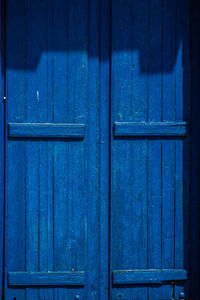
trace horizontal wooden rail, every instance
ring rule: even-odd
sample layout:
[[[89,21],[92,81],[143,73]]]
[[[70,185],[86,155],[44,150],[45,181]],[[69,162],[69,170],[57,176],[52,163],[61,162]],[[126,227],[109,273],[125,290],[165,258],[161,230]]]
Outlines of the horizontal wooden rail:
[[[132,122],[115,122],[114,125],[114,136],[119,137],[137,137],[144,136],[149,137],[153,136],[174,137],[183,137],[187,135],[188,131],[188,124],[185,122]]]
[[[17,286],[84,286],[85,282],[85,272],[9,272],[8,275],[8,285],[12,287]]]
[[[182,269],[155,269],[153,270],[125,270],[113,271],[113,284],[119,285],[130,284],[163,284],[168,282],[179,281],[183,281],[187,280],[187,271]]]
[[[77,139],[84,138],[85,134],[85,125],[83,124],[57,123],[59,124],[53,123],[9,123],[8,126],[8,135],[9,137],[18,138],[51,138],[73,138]]]

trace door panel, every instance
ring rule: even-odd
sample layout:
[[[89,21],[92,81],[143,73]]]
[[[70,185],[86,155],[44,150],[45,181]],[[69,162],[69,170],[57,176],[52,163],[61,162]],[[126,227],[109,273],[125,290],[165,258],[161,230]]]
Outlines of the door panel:
[[[178,299],[181,293],[186,291],[188,275],[188,202],[189,140],[188,136],[190,63],[189,58],[189,10],[185,1],[135,0],[97,1],[79,0],[19,1],[7,0],[6,45],[6,67],[7,117],[5,229],[5,299],[40,299],[44,300],[63,299],[122,299],[145,300]]]
[[[188,132],[187,125],[189,110],[187,91],[189,76],[189,71],[186,78],[183,72],[185,66],[189,61],[181,42],[183,31],[188,34],[188,11],[182,2],[170,1],[144,1],[112,1],[112,33],[111,78],[111,245],[112,299],[177,299],[184,288],[187,277],[186,271],[187,251],[184,241],[188,238],[184,228],[184,221],[187,225],[187,199],[184,195],[184,175],[185,165],[183,157],[188,157]],[[183,27],[183,17],[186,22]],[[175,269],[180,269],[177,275]]]
[[[100,248],[100,219],[105,231],[107,222],[100,216],[99,193],[99,138],[99,86],[100,82],[99,71],[99,5],[98,1],[35,1],[17,1],[7,0],[7,56],[6,61],[7,71],[6,75],[7,91],[7,119],[8,127],[6,185],[6,222],[5,249],[6,253],[5,270],[5,299],[94,299],[102,297],[106,300],[108,282],[107,265],[103,268],[100,264],[105,264],[105,245],[103,255]]]

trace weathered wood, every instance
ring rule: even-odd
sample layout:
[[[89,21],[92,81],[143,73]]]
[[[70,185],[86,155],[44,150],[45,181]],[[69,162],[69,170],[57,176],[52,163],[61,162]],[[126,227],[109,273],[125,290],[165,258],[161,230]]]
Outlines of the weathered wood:
[[[84,286],[85,282],[85,272],[9,272],[8,275],[8,285],[13,287],[18,286],[28,286],[26,287],[35,286]]]
[[[161,138],[155,139],[150,137],[148,143],[148,186],[148,250],[148,268],[153,269],[160,269],[162,257],[161,256],[161,239],[162,235],[161,226],[162,222],[161,209],[162,204],[161,193],[162,185],[161,170],[162,166],[161,155]],[[162,72],[153,72],[156,70],[162,70],[162,16],[161,12],[163,3],[159,0],[149,0],[149,7],[150,13],[152,13],[154,17],[149,17],[149,84],[149,88],[148,93],[149,97],[148,104],[149,108],[148,117],[148,122],[152,122],[158,124],[162,121],[162,103],[161,99],[162,91]],[[148,289],[148,294],[149,300],[159,300],[162,298],[161,291],[161,286],[151,285]]]
[[[22,1],[7,0],[6,57],[6,85],[8,100],[6,105],[8,134],[6,154],[5,245],[5,299],[37,300],[42,299],[125,299],[156,300],[173,298],[172,280],[179,282],[175,287],[175,299],[183,291],[186,278],[185,264],[187,253],[184,248],[186,241],[186,218],[184,204],[187,200],[183,179],[185,171],[184,162],[188,155],[185,145],[188,141],[189,103],[184,103],[188,94],[183,77],[189,77],[189,72],[184,70],[183,51],[188,45],[181,42],[183,27],[181,5],[178,1],[142,0],[91,1],[86,0]],[[86,270],[83,278],[74,277],[78,270]]]
[[[119,285],[128,284],[162,284],[169,282],[178,281],[183,281],[187,280],[187,271],[185,270],[178,270],[173,269],[175,270],[137,270],[117,271],[113,271],[113,284]]]
[[[140,136],[149,137],[158,136],[181,137],[186,136],[188,131],[187,124],[188,123],[182,122],[115,122],[114,125],[114,135],[117,136],[131,136],[135,137]]]
[[[100,164],[100,129],[107,134],[107,147],[108,145],[108,124],[100,123],[100,90],[107,89],[104,101],[107,105],[106,115],[101,112],[109,123],[108,111],[109,105],[107,101],[109,92],[109,62],[106,63],[107,81],[102,70],[100,84],[100,66],[99,53],[100,47],[99,32],[101,28],[99,24],[99,1],[76,0],[72,1],[59,0],[51,1],[32,1],[16,3],[11,0],[7,0],[7,20],[11,20],[7,25],[7,72],[6,76],[8,100],[6,108],[9,128],[8,150],[6,155],[7,165],[6,223],[5,246],[5,299],[57,299],[74,299],[76,294],[82,299],[90,299],[92,285],[96,298],[106,299],[108,292],[108,267],[104,268],[105,261],[108,261],[108,236],[103,235],[108,231],[108,220],[105,216],[104,209],[108,204],[107,176],[101,175],[104,181],[100,187],[100,168],[103,174],[108,173],[108,160]],[[31,286],[10,288],[7,283],[7,272],[21,272],[25,271],[30,272],[64,272],[68,270],[88,270],[84,288],[67,286],[43,286],[31,288]],[[100,193],[107,196],[101,209],[100,200]],[[104,49],[104,56],[108,55],[109,49]],[[12,56],[11,49],[15,49],[16,55]],[[82,139],[80,143],[75,140]]]
[[[111,270],[148,269],[165,269],[184,268],[184,239],[185,231],[182,226],[187,213],[183,209],[184,198],[183,183],[184,165],[183,152],[189,130],[189,120],[188,115],[183,115],[183,110],[189,111],[189,105],[185,103],[185,96],[188,91],[185,83],[183,68],[184,47],[180,39],[184,29],[180,7],[184,2],[169,1],[112,1],[112,42],[111,63],[111,203]],[[113,287],[111,298],[115,298],[118,293],[122,293],[124,298],[131,299],[143,299],[156,300],[173,298],[173,290],[168,282],[162,286],[153,285],[149,287],[141,285]],[[176,297],[179,297],[178,292],[184,290],[185,282],[181,282],[175,288]],[[185,18],[189,17],[188,11],[185,10]]]
[[[167,269],[173,269],[175,260],[174,243],[175,243],[174,236],[174,230],[175,214],[174,207],[175,201],[174,197],[176,192],[174,183],[175,177],[175,147],[176,141],[172,140],[162,140],[162,171],[161,175],[162,179],[162,246],[161,250],[162,252],[162,268]],[[164,70],[173,66],[173,55],[175,54],[176,40],[176,35],[175,26],[176,22],[175,15],[177,3],[170,1],[166,1],[163,5],[164,12],[163,13],[163,48],[162,52],[163,66]],[[176,77],[175,70],[173,69],[169,73],[163,71],[162,92],[162,120],[168,122],[176,122]],[[172,297],[172,290],[170,285],[162,286],[162,297],[167,299]],[[183,102],[182,97],[179,101]],[[168,22],[170,16],[171,22]]]
[[[8,136],[11,137],[17,137],[38,138],[84,138],[85,134],[85,125],[83,124],[65,124],[43,123],[45,124],[39,123],[9,123],[8,126]]]
[[[148,243],[147,226],[148,222],[147,217],[148,202],[147,191],[148,186],[147,175],[147,165],[148,143],[146,139],[139,139],[135,140],[127,139],[118,139],[113,136],[113,126],[114,122],[148,122],[148,76],[147,72],[148,68],[148,40],[149,36],[148,29],[148,0],[136,1],[129,0],[127,1],[112,1],[112,42],[111,65],[111,164],[111,270],[136,269],[146,269],[148,255],[147,251]],[[133,288],[124,288],[120,290],[113,286],[111,299],[115,299],[120,291],[123,295],[123,299],[137,299],[144,300],[148,299],[148,288],[140,285]]]

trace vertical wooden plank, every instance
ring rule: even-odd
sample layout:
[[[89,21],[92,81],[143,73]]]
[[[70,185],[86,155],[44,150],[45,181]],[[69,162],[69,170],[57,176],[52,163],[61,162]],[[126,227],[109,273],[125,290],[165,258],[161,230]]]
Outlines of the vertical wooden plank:
[[[89,22],[88,26],[89,30],[88,35],[89,40],[88,47],[88,104],[87,108],[88,114],[87,141],[87,181],[88,197],[87,216],[88,220],[87,229],[87,254],[88,252],[87,266],[88,270],[100,269],[99,251],[100,243],[100,233],[99,228],[100,224],[99,209],[99,176],[98,172],[99,168],[99,23],[99,15],[100,1],[96,0],[91,0],[88,2],[89,6]],[[88,289],[86,298],[95,299],[100,294],[100,281],[99,274],[89,270],[87,279]]]
[[[113,139],[112,136],[111,143],[112,150],[111,173],[111,193],[111,270],[118,269],[147,269],[147,151],[147,140],[137,139],[130,140],[120,139]],[[111,102],[111,125],[115,121],[147,121],[148,115],[148,6],[148,1],[112,1],[112,31]],[[120,297],[121,292],[125,298],[147,299],[147,288],[135,286],[128,288],[113,289],[112,297]]]
[[[52,192],[53,184],[52,180],[53,168],[53,154],[52,156],[53,147],[51,143],[47,144],[46,140],[45,142],[40,142],[39,149],[39,189],[40,193],[39,204],[39,272],[49,271],[53,271],[53,190]],[[43,288],[40,289],[39,296],[42,299],[53,299],[53,289],[49,287],[45,289]]]
[[[38,237],[39,223],[38,214],[39,208],[38,197],[39,193],[38,172],[38,144],[36,143],[27,142],[26,159],[26,219],[26,270],[31,272],[38,271],[38,267],[39,255],[38,251],[39,245],[39,235]],[[26,288],[26,295],[27,299],[38,299],[38,290],[29,288]]]
[[[140,2],[133,0],[132,7],[132,39],[130,47],[131,51],[131,65],[128,67],[132,69],[132,77],[130,82],[129,82],[132,93],[131,98],[131,108],[130,110],[131,120],[135,122],[140,121],[147,121],[148,117],[148,67],[148,60],[149,50],[148,39],[149,1],[144,0]],[[133,241],[130,245],[131,251],[129,254],[129,258],[132,251],[132,263],[133,269],[147,269],[148,257],[147,246],[148,238],[147,207],[148,203],[147,192],[148,183],[147,178],[147,163],[148,145],[147,140],[137,139],[128,142],[131,144],[131,156],[133,157],[132,172],[132,186],[131,197],[129,193],[128,201],[133,201],[134,210],[133,211],[132,222],[129,223],[129,226],[133,226],[134,230],[133,235]],[[137,299],[147,299],[148,295],[148,291],[146,287],[133,287],[133,291],[130,291],[130,296],[134,297]]]
[[[39,198],[40,197],[39,190],[39,143],[36,141],[27,141],[26,144],[26,271],[39,271]],[[39,82],[38,78],[39,72],[39,66],[36,61],[36,57],[40,54],[40,35],[35,35],[35,31],[40,29],[36,26],[40,24],[40,15],[34,13],[39,3],[27,0],[26,4],[27,6],[27,16],[26,14],[27,27],[25,45],[27,48],[26,56],[28,69],[25,69],[27,81],[27,85],[26,114],[25,121],[30,122],[38,122],[39,118],[39,103],[38,99],[39,87]],[[38,299],[39,293],[38,289],[28,288],[26,290],[26,298],[31,300],[34,299]],[[30,66],[34,66],[34,69],[30,69]]]
[[[69,253],[71,241],[69,234],[70,229],[70,213],[71,203],[69,199],[69,194],[66,192],[69,188],[69,177],[68,160],[66,159],[68,155],[68,146],[62,142],[59,142],[54,145],[54,201],[54,271],[64,271],[69,270],[70,260],[70,253]],[[58,299],[63,298],[71,297],[71,291],[66,291],[66,289],[62,289],[58,288],[56,292]],[[55,95],[59,95],[56,92]]]
[[[175,252],[175,256],[174,267],[178,269],[183,269],[185,268],[184,259],[184,233],[185,235],[183,223],[184,225],[184,207],[183,180],[183,156],[183,141],[176,141],[176,156],[175,177],[175,246],[174,250]],[[180,293],[184,291],[184,287],[178,284],[175,288],[175,298],[179,299],[178,298]]]
[[[132,222],[134,230],[134,235],[135,243],[132,243],[132,249],[134,246],[133,262],[134,260],[134,269],[147,269],[147,263],[148,255],[147,246],[148,248],[147,239],[148,235],[147,234],[148,229],[147,218],[147,184],[147,152],[148,154],[147,140],[135,142],[133,146],[132,154],[134,158],[133,163],[133,192],[134,198],[133,199],[135,208],[133,220]],[[146,287],[139,287],[134,289],[132,292],[136,299],[147,299],[148,295],[148,291]]]
[[[6,194],[6,210],[5,221],[6,227],[5,234],[6,236],[5,245],[6,256],[5,267],[6,274],[8,270],[14,270],[18,271],[25,270],[25,151],[24,142],[19,142],[17,146],[15,142],[9,142],[7,152],[10,158],[7,162]],[[13,290],[7,289],[7,278],[5,275],[5,299],[16,297],[16,298],[25,299],[25,292],[23,289]],[[16,174],[20,168],[21,170],[21,175],[17,177],[10,175],[12,174]],[[16,161],[16,150],[18,154],[18,158]],[[13,249],[15,249],[15,255],[13,255]],[[16,247],[19,243],[20,247]]]
[[[68,33],[68,45],[70,45],[68,53],[68,70],[69,74],[68,101],[68,120],[72,123],[86,123],[87,114],[86,111],[88,80],[88,13],[88,1],[82,1],[80,6],[80,2],[77,0],[75,1],[69,1],[70,7]],[[87,209],[86,205],[87,193],[86,188],[87,184],[86,179],[86,141],[84,140],[80,142],[71,142],[69,145],[69,158],[68,162],[69,166],[69,202],[71,203],[70,212],[70,231],[69,233],[71,241],[70,253],[69,268],[76,271],[81,270],[81,271],[86,270],[87,247],[86,243],[87,237],[87,216]],[[83,289],[77,290],[72,288],[72,298],[77,293],[81,298],[85,298],[85,292]]]
[[[53,166],[54,174],[53,184],[54,188],[54,260],[54,271],[67,271],[70,266],[70,246],[71,242],[70,237],[70,214],[71,202],[70,195],[68,191],[70,189],[69,184],[69,143],[64,143],[63,141],[54,142],[54,162]],[[68,87],[69,83],[68,78],[68,57],[66,52],[68,40],[68,31],[67,29],[70,24],[69,21],[69,9],[71,9],[68,2],[62,0],[60,1],[55,1],[53,5],[53,85],[53,103],[54,107],[53,122],[68,122]],[[54,291],[54,298],[57,299],[71,298],[71,291],[66,289],[56,288]],[[57,44],[60,46],[60,51],[55,49]]]
[[[148,160],[148,269],[161,269],[161,202],[161,141],[159,140],[149,139]],[[157,122],[161,121],[161,111],[162,107],[161,103],[162,81],[162,77],[161,73],[162,67],[162,1],[158,0],[150,0],[149,5],[149,63],[149,121]],[[148,296],[148,300],[159,300],[161,297],[161,288],[156,286],[149,287]]]
[[[174,181],[175,165],[174,167],[175,161],[175,149],[173,141],[167,140],[163,140],[162,147],[162,269],[174,269]],[[162,296],[163,298],[172,296],[172,286],[164,286],[162,289]]]
[[[86,182],[85,141],[72,141],[68,140],[55,142],[54,147],[55,154],[54,161],[54,243],[54,270],[71,270],[69,271],[86,270],[86,262],[87,252],[86,243],[87,235]],[[54,54],[54,122],[86,122],[87,81],[88,71],[87,61],[88,25],[88,10],[87,1],[82,1],[81,6],[79,1],[60,1],[55,11],[54,26],[54,47],[59,44],[61,51]],[[72,289],[56,289],[54,296],[59,298],[68,297],[74,297],[76,292],[82,299],[84,293],[83,289],[78,290]]]
[[[175,189],[174,185],[175,167],[175,146],[176,142],[172,140],[163,140],[162,141],[162,268],[167,269],[174,268],[174,199]],[[175,121],[175,94],[176,90],[175,83],[175,78],[173,68],[175,53],[175,20],[176,2],[171,0],[163,2],[163,47],[162,60],[163,68],[162,103],[162,121]],[[172,297],[173,290],[171,286],[162,286],[162,297],[167,299]],[[169,17],[171,21],[169,22]]]
[[[131,146],[129,141],[113,141],[113,130],[112,126],[114,121],[118,119],[127,121],[131,118],[132,96],[130,84],[132,77],[132,73],[129,67],[132,61],[131,52],[125,52],[125,50],[131,47],[132,35],[132,22],[129,13],[132,9],[131,2],[127,1],[125,6],[123,1],[112,1],[111,30],[111,105],[111,157],[111,170],[110,168],[111,184],[110,190],[111,204],[110,208],[111,226],[110,247],[111,255],[110,253],[111,265],[110,270],[130,268],[134,266],[134,262],[130,259],[131,245],[135,240],[134,227],[129,225],[135,210],[135,208],[129,200],[130,190],[132,186],[133,174],[132,170],[133,166],[133,162],[131,153]],[[121,294],[128,298],[131,294],[131,290],[118,289],[111,287],[111,298],[116,298]],[[124,51],[120,51],[122,44],[124,48]],[[120,99],[127,99],[124,102]]]
[[[17,143],[9,140],[6,148],[6,179],[5,196],[6,196],[5,211],[5,275],[10,270],[25,271],[25,172],[25,144],[22,140]],[[26,85],[25,69],[26,65],[25,56],[26,58],[25,37],[26,33],[25,14],[25,8],[24,3],[17,3],[11,0],[12,1],[7,1],[6,19],[11,19],[14,21],[6,23],[6,31],[7,35],[6,42],[6,87],[7,99],[12,99],[11,101],[7,101],[6,107],[7,115],[7,121],[23,121],[25,117]],[[25,300],[25,293],[24,289],[12,290],[7,288],[7,276],[5,276],[5,299],[14,298],[14,297]],[[20,72],[16,67],[15,71],[10,65],[16,66],[17,62],[23,66],[23,70]],[[11,49],[15,51],[16,55],[13,57]],[[16,31],[15,24],[17,23],[19,31]],[[20,176],[18,176],[18,170],[20,170]],[[16,247],[16,245],[20,245],[20,247]],[[13,110],[13,105],[16,109]]]
[[[99,253],[100,261],[100,300],[109,300],[109,289],[111,282],[109,282],[110,256],[109,221],[110,211],[109,213],[110,203],[109,187],[110,181],[110,170],[109,166],[110,142],[109,140],[110,136],[110,21],[110,9],[111,4],[110,1],[104,0],[100,2],[100,54],[99,52],[100,62],[100,95],[99,116],[100,128],[99,141],[100,139],[99,148],[100,155],[99,160],[99,196],[101,200],[100,203],[100,249]]]
[[[39,269],[40,272],[53,271],[53,143],[46,141],[39,141],[39,148],[38,158],[39,170],[38,174],[39,178]],[[51,2],[40,3],[40,9],[41,15],[39,21],[40,31],[38,32],[40,41],[40,49],[48,49],[40,54],[41,55],[38,67],[38,90],[37,97],[39,104],[39,122],[45,122],[50,123],[53,121],[52,98],[52,87],[53,83],[52,76],[53,71],[52,66],[53,31],[52,24],[52,17],[53,11]],[[39,299],[46,299],[53,300],[53,288],[47,287],[49,288],[40,288],[39,293]]]

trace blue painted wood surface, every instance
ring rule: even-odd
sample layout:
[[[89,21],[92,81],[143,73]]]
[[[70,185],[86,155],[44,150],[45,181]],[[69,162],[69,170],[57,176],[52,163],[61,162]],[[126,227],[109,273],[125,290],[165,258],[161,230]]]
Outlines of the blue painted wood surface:
[[[188,91],[190,76],[189,61],[184,49],[189,48],[189,34],[183,42],[183,31],[188,32],[189,9],[181,1],[140,0],[93,1],[79,0],[21,1],[7,0],[6,81],[7,105],[6,103],[8,136],[6,140],[5,256],[4,299],[49,299],[111,299],[156,300],[178,298],[180,293],[184,291],[187,271],[187,242],[188,180],[188,158],[189,110]],[[185,76],[184,67],[188,72]]]
[[[40,138],[44,137],[49,138],[84,138],[85,134],[85,125],[83,124],[71,124],[39,123],[9,123],[8,126],[8,136],[11,137],[19,137]]]
[[[106,31],[107,18],[99,27],[100,4],[98,0],[92,1],[83,0],[67,1],[63,0],[47,1],[21,1],[17,3],[12,0],[7,0],[7,20],[12,19],[7,24],[7,75],[7,108],[10,136],[7,142],[6,209],[5,270],[5,299],[74,299],[76,295],[81,299],[108,299],[108,217],[108,173],[108,154],[102,154],[108,145],[108,126],[109,118],[108,111],[109,75],[107,62],[100,71],[100,51],[99,30]],[[7,276],[9,272],[23,272],[28,273],[57,272],[85,272],[85,286],[61,286],[61,281],[50,286],[10,288]],[[109,12],[106,1],[102,1],[102,15]],[[25,125],[28,123],[53,124],[49,127],[41,125]],[[73,124],[68,127],[57,127],[56,124]],[[17,53],[13,56],[10,50],[14,47]],[[100,146],[105,146],[100,158]],[[102,45],[101,55],[106,56]],[[37,61],[38,54],[44,50],[41,56]],[[105,199],[100,204],[100,195]],[[85,137],[78,140],[72,137]],[[78,127],[74,124],[86,124]],[[100,106],[100,99],[105,102]],[[103,92],[100,96],[100,85]],[[107,80],[104,76],[107,71]]]
[[[183,281],[187,280],[187,271],[185,270],[180,270],[176,269],[172,270],[155,270],[157,269],[152,270],[148,269],[150,270],[131,270],[117,271],[113,271],[113,284],[119,285],[128,284],[159,284],[163,284],[167,282],[170,282]]]
[[[184,78],[184,68],[189,62],[186,58],[185,41],[180,41],[180,35],[188,31],[189,8],[181,1],[159,1],[154,0],[134,1],[112,1],[111,87],[111,250],[111,270],[183,269],[188,268],[186,261],[187,254],[186,250],[188,238],[183,223],[187,223],[188,215],[185,203],[187,203],[187,194],[184,194],[184,183],[183,179],[185,167],[184,159],[190,160],[187,148],[188,139],[180,137],[186,135],[186,126],[165,126],[169,124],[175,124],[189,121],[189,106],[187,98],[190,74],[189,69]],[[180,293],[184,290],[185,282],[173,285],[169,282],[161,286],[148,286],[144,284],[114,286],[111,292],[111,299],[122,298],[127,299],[154,300],[178,298]],[[127,50],[121,51],[122,46]]]
[[[186,136],[187,134],[187,123],[183,122],[178,123],[168,122],[115,122],[114,125],[114,135],[117,136],[130,136],[134,137],[139,136],[144,136],[148,137],[155,136],[166,137],[164,136],[171,137]]]
[[[85,282],[85,272],[31,272],[9,272],[8,275],[8,286],[16,287],[17,286],[57,286],[55,287],[62,286],[84,286]]]

